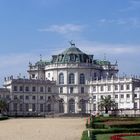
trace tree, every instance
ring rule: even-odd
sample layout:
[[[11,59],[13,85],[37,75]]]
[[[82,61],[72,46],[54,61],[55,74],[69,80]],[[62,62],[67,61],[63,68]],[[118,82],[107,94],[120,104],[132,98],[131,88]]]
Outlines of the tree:
[[[5,100],[1,99],[0,102],[0,114],[6,111],[7,111],[7,102]]]
[[[111,108],[113,109],[116,108],[116,104],[114,100],[111,99],[111,96],[103,96],[105,97],[101,96],[101,99],[98,106],[100,108],[106,109],[105,110],[106,115],[107,114],[109,110],[110,112]]]

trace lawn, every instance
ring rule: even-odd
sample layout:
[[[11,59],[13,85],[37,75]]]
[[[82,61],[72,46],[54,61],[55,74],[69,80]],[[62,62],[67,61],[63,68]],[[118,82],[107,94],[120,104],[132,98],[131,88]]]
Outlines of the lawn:
[[[110,140],[111,136],[124,133],[126,134],[126,133],[128,134],[133,133],[131,134],[138,133],[136,134],[140,133],[140,118],[130,118],[112,117],[96,117],[94,118],[92,117],[86,121],[86,126],[89,130],[90,128],[90,133],[92,138],[96,137],[96,140]],[[124,136],[123,134],[123,138],[127,140],[140,140],[140,136]],[[88,140],[89,138],[87,139],[81,139],[84,140]],[[87,138],[86,136],[85,138]]]
[[[140,140],[140,136],[125,136],[127,137],[122,137],[128,140]]]
[[[110,140],[110,137],[113,135],[117,135],[115,134],[98,134],[97,136],[96,134],[96,139],[99,140]],[[124,136],[126,137],[122,137],[125,138],[127,140],[140,140],[140,136]]]
[[[96,139],[99,140],[110,140],[110,137],[115,134],[98,134],[97,136],[96,134]]]

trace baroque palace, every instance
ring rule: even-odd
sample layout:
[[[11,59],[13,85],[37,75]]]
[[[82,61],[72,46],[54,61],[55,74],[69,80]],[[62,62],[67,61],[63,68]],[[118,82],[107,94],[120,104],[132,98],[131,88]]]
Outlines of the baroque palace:
[[[17,115],[23,116],[32,115],[47,115],[52,113],[55,114],[63,114],[72,113],[76,114],[81,113],[85,113],[100,114],[104,112],[104,109],[99,108],[98,105],[102,96],[110,96],[116,103],[116,109],[117,113],[121,115],[140,114],[140,79],[136,77],[118,77],[118,66],[116,61],[114,64],[106,60],[99,60],[95,59],[93,55],[89,55],[83,52],[72,43],[71,42],[71,46],[63,52],[57,55],[53,55],[51,60],[48,62],[41,59],[34,64],[29,63],[29,67],[28,71],[29,77],[28,79],[19,77],[15,78],[12,76],[5,78],[3,88],[0,88],[0,98],[6,100],[8,104],[8,114],[12,116]],[[112,113],[113,109],[109,112]]]

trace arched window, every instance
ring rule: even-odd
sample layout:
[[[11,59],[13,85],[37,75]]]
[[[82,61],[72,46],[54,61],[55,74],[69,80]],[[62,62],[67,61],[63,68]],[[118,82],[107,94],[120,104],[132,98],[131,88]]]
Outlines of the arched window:
[[[85,84],[85,76],[82,72],[82,74],[80,74],[80,84]]]
[[[70,99],[69,102],[69,113],[75,113],[75,103],[74,99]]]
[[[64,84],[64,75],[65,74],[61,73],[59,75],[59,84]]]
[[[73,73],[72,73],[70,74],[69,75],[69,84],[74,84],[75,82],[75,77]]]

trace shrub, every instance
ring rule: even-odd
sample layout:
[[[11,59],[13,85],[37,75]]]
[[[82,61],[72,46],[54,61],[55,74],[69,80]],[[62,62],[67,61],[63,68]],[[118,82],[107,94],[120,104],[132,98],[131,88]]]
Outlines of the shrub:
[[[86,121],[86,128],[93,128],[93,125],[94,121],[93,117],[89,117]]]
[[[82,137],[81,140],[90,140],[90,138],[88,136],[88,131],[86,130],[87,131],[83,131]]]
[[[86,121],[86,128],[89,128],[88,119]]]

